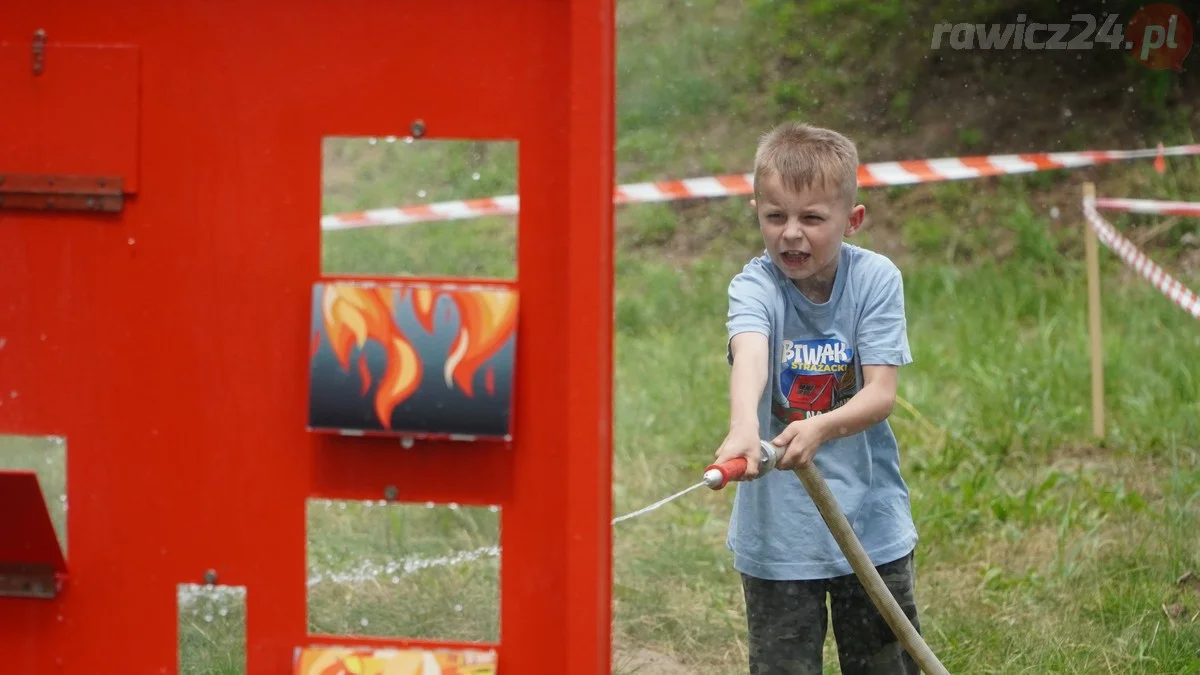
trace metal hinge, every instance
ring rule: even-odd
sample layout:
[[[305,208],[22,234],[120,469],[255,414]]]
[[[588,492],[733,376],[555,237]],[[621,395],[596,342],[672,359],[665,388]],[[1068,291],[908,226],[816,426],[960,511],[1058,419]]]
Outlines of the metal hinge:
[[[61,589],[61,578],[56,574],[53,566],[46,564],[12,564],[0,563],[0,597],[20,597],[46,599],[52,599],[56,597]]]
[[[0,209],[15,209],[49,211],[86,211],[119,212],[123,207],[122,177],[118,176],[19,174],[0,174]]]

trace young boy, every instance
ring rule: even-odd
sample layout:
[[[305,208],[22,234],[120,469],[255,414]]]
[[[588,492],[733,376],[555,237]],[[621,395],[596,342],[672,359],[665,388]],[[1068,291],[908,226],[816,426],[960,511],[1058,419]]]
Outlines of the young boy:
[[[919,673],[853,572],[793,469],[811,462],[819,469],[866,551],[914,626],[919,630],[913,591],[913,551],[918,538],[912,519],[907,486],[901,477],[897,444],[887,420],[894,406],[898,366],[910,363],[901,273],[885,256],[842,242],[862,225],[866,207],[856,204],[858,155],[854,144],[838,132],[787,122],[763,136],[756,153],[752,202],[767,250],[749,263],[730,283],[728,321],[731,407],[730,432],[716,453],[718,463],[743,456],[751,459],[746,475],[738,487],[727,540],[743,582],[749,631],[750,672],[754,675],[820,674],[829,609],[843,674]],[[760,438],[774,444],[780,453],[777,470],[756,481]]]

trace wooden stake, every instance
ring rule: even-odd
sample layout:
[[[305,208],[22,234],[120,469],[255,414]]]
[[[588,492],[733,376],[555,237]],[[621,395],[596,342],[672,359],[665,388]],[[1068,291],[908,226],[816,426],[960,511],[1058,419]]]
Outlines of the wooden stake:
[[[1101,333],[1101,317],[1098,239],[1093,227],[1085,221],[1085,242],[1087,273],[1092,390],[1092,433],[1098,438],[1103,438],[1105,434],[1103,359]],[[1086,200],[1095,200],[1095,185],[1089,181],[1083,185],[1083,195]]]

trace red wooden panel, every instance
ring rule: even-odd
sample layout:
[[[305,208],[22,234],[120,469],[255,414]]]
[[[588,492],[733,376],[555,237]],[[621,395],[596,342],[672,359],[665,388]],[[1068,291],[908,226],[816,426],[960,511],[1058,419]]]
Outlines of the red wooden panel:
[[[137,192],[139,104],[138,51],[132,46],[62,44],[46,36],[40,73],[34,74],[33,34],[23,40],[5,39],[0,43],[0,72],[5,110],[4,124],[0,128],[0,173],[46,173],[120,176],[126,193]]]
[[[305,644],[305,498],[314,496],[382,498],[386,485],[397,485],[401,500],[499,504],[504,512],[499,673],[608,673],[611,341],[612,0],[469,0],[453,3],[243,3],[51,0],[0,2],[0,43],[25,45],[38,27],[47,30],[46,75],[70,45],[137,49],[139,194],[116,216],[0,212],[0,389],[20,393],[0,407],[0,432],[57,433],[71,438],[67,465],[72,583],[55,601],[0,600],[0,652],[13,672],[49,667],[60,673],[175,673],[176,584],[202,582],[205,570],[216,569],[220,583],[247,587],[248,675],[288,673],[297,646]],[[401,450],[394,439],[340,438],[306,432],[309,296],[320,275],[321,138],[327,135],[405,135],[415,119],[424,120],[430,138],[515,139],[520,147],[519,289],[513,442],[475,447],[432,442]],[[78,84],[79,110],[122,105],[109,90]],[[0,70],[0,93],[31,86],[20,66]],[[48,157],[71,158],[73,140],[66,134],[47,137]],[[0,107],[0,130],[30,117],[7,103]]]

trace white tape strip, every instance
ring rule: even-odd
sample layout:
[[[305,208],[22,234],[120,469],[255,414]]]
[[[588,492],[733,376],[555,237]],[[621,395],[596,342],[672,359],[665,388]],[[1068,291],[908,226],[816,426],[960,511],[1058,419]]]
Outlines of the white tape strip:
[[[858,169],[859,187],[903,185],[1082,167],[1121,160],[1200,154],[1200,144],[1153,149],[1015,154],[892,161],[861,164]],[[510,215],[518,212],[519,205],[516,195],[489,198],[451,201],[322,216],[321,227],[325,230],[339,230],[366,227],[410,224],[419,222],[453,220],[491,215]],[[614,188],[614,204],[643,203],[746,195],[752,192],[753,174],[732,174],[687,179],[627,184]]]
[[[1108,198],[1096,198],[1095,205],[1098,210],[1110,210],[1142,213],[1176,215],[1200,216],[1200,202],[1167,201],[1142,199]]]
[[[1097,235],[1098,239],[1127,265],[1139,273],[1173,302],[1194,318],[1200,319],[1200,297],[1179,282],[1157,265],[1128,240],[1119,234],[1115,228],[1104,220],[1096,210],[1096,201],[1085,198],[1082,203],[1085,217]]]

